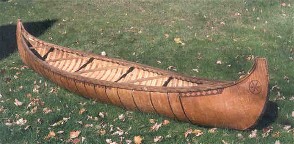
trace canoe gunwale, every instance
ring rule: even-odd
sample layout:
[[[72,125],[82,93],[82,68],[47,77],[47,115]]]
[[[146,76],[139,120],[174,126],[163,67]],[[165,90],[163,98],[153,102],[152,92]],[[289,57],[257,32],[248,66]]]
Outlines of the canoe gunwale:
[[[70,79],[75,79],[76,81],[109,87],[132,90],[151,92],[175,93],[195,92],[214,90],[222,89],[236,85],[240,83],[250,76],[255,70],[257,63],[256,59],[251,69],[244,77],[238,80],[234,81],[225,81],[211,80],[203,78],[191,77],[187,76],[177,73],[156,68],[150,66],[128,61],[114,58],[110,58],[103,56],[93,54],[84,52],[79,50],[71,49],[61,46],[46,42],[43,41],[35,37],[28,32],[26,30],[22,24],[20,22],[20,28],[21,32],[20,32],[22,43],[26,49],[26,51],[32,55],[32,58],[42,64],[42,66],[48,70]],[[50,65],[36,56],[30,49],[26,43],[24,39],[23,32],[33,40],[44,45],[63,51],[75,54],[84,57],[92,58],[105,61],[110,62],[116,63],[125,66],[134,67],[140,69],[159,74],[170,75],[174,78],[191,82],[195,82],[208,81],[217,82],[214,84],[204,86],[206,87],[201,87],[201,85],[196,86],[182,87],[172,87],[154,86],[150,86],[138,85],[126,83],[119,83],[102,80],[93,79],[84,77],[73,73],[61,70]]]

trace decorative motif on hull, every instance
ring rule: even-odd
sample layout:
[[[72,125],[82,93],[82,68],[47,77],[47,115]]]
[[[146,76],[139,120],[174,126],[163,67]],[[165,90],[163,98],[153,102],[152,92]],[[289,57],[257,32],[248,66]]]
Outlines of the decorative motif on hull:
[[[196,92],[182,93],[181,96],[186,97],[201,96],[213,95],[220,94],[223,92],[223,89],[214,89],[212,90],[198,91]]]
[[[262,89],[261,88],[261,83],[257,80],[252,80],[249,84],[249,91],[253,94],[259,94],[260,93]]]

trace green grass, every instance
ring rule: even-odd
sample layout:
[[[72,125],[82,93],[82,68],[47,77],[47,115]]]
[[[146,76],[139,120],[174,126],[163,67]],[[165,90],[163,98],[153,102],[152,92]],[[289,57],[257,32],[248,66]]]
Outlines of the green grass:
[[[83,136],[84,143],[106,143],[106,139],[110,139],[114,142],[126,143],[126,140],[133,140],[134,136],[141,136],[144,143],[153,143],[154,136],[163,136],[161,143],[272,143],[278,140],[282,143],[292,143],[294,139],[294,118],[292,114],[294,110],[294,82],[294,44],[294,3],[289,0],[187,0],[180,1],[172,0],[144,0],[130,1],[114,0],[110,1],[96,0],[77,0],[67,1],[53,0],[49,1],[35,0],[30,1],[18,0],[0,0],[0,120],[0,143],[57,143],[70,142],[69,133],[74,130],[82,131],[78,138],[81,142]],[[19,17],[29,26],[29,30],[39,38],[56,44],[98,54],[104,50],[110,57],[119,58],[137,62],[164,69],[174,65],[178,72],[188,75],[223,80],[236,80],[243,73],[248,71],[252,63],[247,57],[254,56],[266,57],[269,61],[270,81],[270,99],[273,109],[277,108],[278,113],[277,118],[274,110],[262,121],[267,127],[257,127],[257,137],[249,138],[251,131],[240,131],[224,129],[217,129],[217,133],[209,133],[207,128],[170,119],[170,124],[161,127],[158,131],[150,131],[151,124],[148,119],[154,119],[159,123],[168,118],[156,115],[137,112],[130,112],[118,107],[89,100],[67,91],[50,82],[24,66],[17,53],[15,39],[15,23]],[[205,133],[198,137],[191,135],[185,138],[183,134],[189,129],[200,129]],[[117,130],[117,126],[125,132],[122,136],[112,135]],[[57,126],[50,126],[64,118],[70,118],[65,122]],[[50,131],[55,131],[56,137],[47,139],[45,138]],[[186,45],[180,45],[173,42],[176,37],[181,39]],[[23,125],[18,125],[14,123],[22,118],[28,121]],[[262,137],[266,128],[272,128],[268,136]],[[20,106],[14,105],[15,98],[24,103]],[[126,120],[122,121],[118,119],[121,114],[125,114]],[[53,111],[47,114],[42,111],[47,107]],[[105,112],[108,114],[103,118],[99,116],[99,112]],[[81,108],[87,109],[85,113],[79,114]],[[40,88],[36,92],[32,91],[36,85]],[[283,129],[287,125],[292,127],[288,130]],[[223,61],[221,65],[215,63],[219,60]],[[197,68],[199,72],[192,71]],[[237,137],[242,134],[243,138]]]

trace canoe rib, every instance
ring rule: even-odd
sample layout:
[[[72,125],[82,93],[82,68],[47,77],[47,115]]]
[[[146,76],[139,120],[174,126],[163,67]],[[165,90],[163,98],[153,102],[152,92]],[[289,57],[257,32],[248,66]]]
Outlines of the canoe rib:
[[[19,19],[17,26],[17,41],[19,53],[23,62],[41,75],[63,87],[73,92],[95,100],[116,105],[131,110],[139,110],[143,112],[152,112],[196,124],[214,127],[222,127],[243,130],[248,128],[254,125],[262,114],[268,99],[268,85],[269,79],[266,59],[262,58],[256,58],[255,63],[249,73],[243,78],[236,81],[219,81],[200,78],[190,77],[140,64],[123,60],[105,57],[98,55],[90,54],[45,42],[34,37],[27,32]]]

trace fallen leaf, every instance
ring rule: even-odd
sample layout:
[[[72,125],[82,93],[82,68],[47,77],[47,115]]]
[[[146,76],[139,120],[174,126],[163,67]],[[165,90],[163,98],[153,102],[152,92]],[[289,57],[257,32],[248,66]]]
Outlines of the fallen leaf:
[[[64,133],[64,131],[59,131],[56,133],[60,134]]]
[[[286,125],[282,128],[287,131],[291,128],[291,125]]]
[[[16,124],[21,126],[27,123],[27,120],[22,118],[21,118],[17,120],[16,123]]]
[[[168,120],[164,120],[162,124],[165,125],[167,125],[171,122]]]
[[[33,114],[37,112],[37,106],[36,106],[32,108],[30,112],[32,114]]]
[[[122,115],[118,115],[120,116],[118,117],[120,121],[125,121],[125,115],[124,114],[120,114]]]
[[[106,56],[107,55],[105,51],[102,51],[101,54],[102,56]]]
[[[106,139],[106,143],[110,144],[111,142],[112,144],[112,140],[110,139]]]
[[[169,34],[164,34],[165,38],[169,38]]]
[[[269,134],[273,129],[273,127],[269,126],[270,127],[266,127],[261,130],[263,131],[262,136],[263,138],[267,137]]]
[[[84,113],[86,110],[87,109],[83,108],[79,110],[79,113],[80,115]]]
[[[76,144],[80,142],[80,139],[78,138],[76,138],[71,141],[73,142],[71,143]]]
[[[44,114],[48,114],[48,113],[52,112],[52,110],[46,107],[44,109],[43,107],[43,112]]]
[[[193,69],[191,70],[198,73],[199,71],[199,69]]]
[[[242,139],[244,139],[244,136],[240,133],[238,133],[237,136],[237,138]]]
[[[255,129],[256,130],[252,130],[250,136],[249,134],[249,138],[256,138],[257,136],[257,130]]]
[[[208,130],[208,133],[216,133],[217,129],[218,128],[212,128]]]
[[[162,123],[158,124],[159,123],[155,123],[154,125],[150,127],[150,131],[158,131],[158,130],[162,125]]]
[[[11,122],[5,122],[5,125],[8,126],[12,126],[14,124]]]
[[[16,106],[20,106],[24,103],[22,102],[21,102],[17,99],[16,98],[14,103]]]
[[[203,135],[203,131],[196,129],[192,131],[193,135],[194,133],[196,137]]]
[[[126,144],[131,144],[132,142],[132,140],[125,140],[126,142]]]
[[[78,137],[81,131],[71,131],[70,133],[70,137],[71,139],[76,138]]]
[[[135,136],[134,139],[134,143],[137,144],[141,144],[143,139],[142,140],[141,136]]]
[[[93,124],[85,124],[84,127],[86,128],[93,127]]]
[[[222,63],[222,61],[221,60],[217,60],[216,64],[221,65]]]
[[[102,129],[99,131],[99,133],[101,136],[106,134],[106,130]]]
[[[33,92],[35,93],[39,93],[39,90],[40,86],[35,84],[33,88]]]
[[[106,114],[105,112],[99,112],[98,116],[99,115],[102,119],[103,118],[107,115]]]
[[[154,139],[155,144],[156,143],[159,142],[164,138],[161,136],[156,136]]]
[[[185,43],[183,43],[181,39],[177,37],[175,38],[174,39],[175,43],[183,45],[185,45]]]
[[[276,132],[273,134],[272,133],[272,137],[276,138],[280,137],[280,132],[278,131]]]
[[[277,140],[276,139],[275,144],[281,144],[279,140]]]
[[[55,137],[56,135],[54,131],[50,131],[46,137],[44,139],[48,140],[49,139]]]
[[[32,126],[28,125],[23,129],[26,130],[30,128]]]
[[[61,120],[49,126],[54,126],[52,127],[56,126],[61,125],[67,122],[70,118],[71,117],[68,118],[64,118]]]
[[[191,134],[193,130],[192,129],[188,129],[184,134],[185,138],[187,138],[189,134]]]
[[[249,61],[253,60],[254,58],[255,60],[255,56],[253,55],[248,55],[246,59]]]
[[[0,108],[0,113],[4,113],[6,109],[2,106]]]
[[[222,143],[225,144],[230,144],[224,140],[222,140]]]
[[[242,15],[238,12],[237,12],[233,15],[237,16],[241,16]]]
[[[113,134],[112,132],[112,135],[116,135],[120,136],[124,134],[124,131],[118,127],[117,128],[117,132],[116,130]]]
[[[83,136],[81,141],[83,144],[86,139],[85,137],[84,137]]]
[[[153,124],[154,122],[155,124],[155,119],[149,119],[149,122]]]

